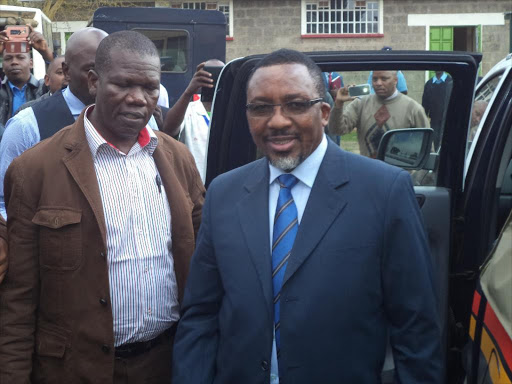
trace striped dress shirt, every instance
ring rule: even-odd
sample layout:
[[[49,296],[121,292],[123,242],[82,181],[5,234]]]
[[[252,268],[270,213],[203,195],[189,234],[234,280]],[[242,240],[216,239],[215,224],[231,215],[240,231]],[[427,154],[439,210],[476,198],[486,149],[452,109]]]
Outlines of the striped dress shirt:
[[[94,106],[90,106],[86,112],[84,120],[86,137],[91,151],[103,206],[107,236],[107,255],[109,270],[110,295],[112,307],[115,347],[128,343],[151,340],[159,335],[179,319],[179,308],[172,250],[170,206],[152,155],[158,143],[156,135],[147,126],[142,130],[138,140],[126,155],[107,142],[92,125],[87,116]]]

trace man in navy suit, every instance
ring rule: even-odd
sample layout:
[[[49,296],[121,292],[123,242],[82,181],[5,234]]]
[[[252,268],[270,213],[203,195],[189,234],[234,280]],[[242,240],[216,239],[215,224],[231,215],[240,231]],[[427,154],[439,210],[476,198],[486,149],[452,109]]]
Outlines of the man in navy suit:
[[[397,383],[442,383],[440,331],[429,250],[419,209],[408,173],[385,163],[345,152],[325,137],[324,130],[331,108],[320,97],[325,94],[321,71],[311,59],[296,51],[280,50],[265,57],[257,66],[248,82],[247,99],[247,116],[253,140],[266,157],[220,176],[209,186],[195,253],[192,259],[184,300],[182,316],[176,336],[173,361],[173,384],[285,383],[379,383],[388,337],[394,354]]]

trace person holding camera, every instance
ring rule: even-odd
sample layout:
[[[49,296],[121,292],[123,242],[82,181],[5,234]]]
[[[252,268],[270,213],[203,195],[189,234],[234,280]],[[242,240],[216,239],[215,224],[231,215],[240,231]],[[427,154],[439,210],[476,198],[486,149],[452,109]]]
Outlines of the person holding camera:
[[[411,98],[397,91],[397,71],[373,71],[372,84],[376,93],[359,98],[349,95],[349,87],[340,88],[337,93],[334,106],[329,119],[329,131],[333,134],[343,135],[349,133],[356,127],[360,153],[361,155],[376,158],[379,144],[384,133],[392,129],[430,127],[429,121],[422,106]],[[346,102],[351,102],[346,108],[344,106]]]
[[[206,173],[206,155],[210,118],[211,107],[213,99],[213,92],[218,75],[225,64],[221,61],[216,59],[212,59],[198,65],[194,75],[185,91],[174,105],[167,113],[164,123],[163,131],[185,144],[193,155],[197,168],[204,184]],[[201,98],[197,94],[201,88]]]
[[[30,73],[33,65],[30,53],[20,52],[8,52],[5,48],[10,39],[8,31],[0,31],[0,52],[3,57],[3,70],[5,73],[5,78],[0,85],[0,124],[5,126],[9,118],[13,116],[20,106],[26,102],[31,100],[35,100],[45,93],[43,80],[38,80]],[[30,33],[27,39],[28,44],[39,52],[47,63],[53,61],[53,53],[43,35],[39,32],[35,31],[29,26]]]

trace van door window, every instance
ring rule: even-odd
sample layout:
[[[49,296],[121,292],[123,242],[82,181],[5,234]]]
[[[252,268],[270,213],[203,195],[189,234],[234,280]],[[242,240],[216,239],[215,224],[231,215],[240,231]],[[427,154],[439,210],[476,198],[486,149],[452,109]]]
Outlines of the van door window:
[[[345,150],[376,159],[382,136],[390,130],[417,128],[433,128],[431,154],[432,160],[423,167],[410,171],[415,185],[436,185],[437,169],[439,162],[435,160],[439,155],[445,123],[451,96],[453,80],[449,73],[442,71],[432,72],[432,77],[425,71],[376,70],[371,72],[363,71],[323,72],[327,92],[324,98],[333,107],[326,133]],[[413,157],[418,154],[414,141],[417,135],[409,135],[411,143],[403,143],[402,149],[407,148]]]
[[[489,105],[489,103],[501,79],[501,75],[499,75],[490,79],[487,83],[480,88],[476,95],[474,100],[471,118],[470,130],[468,138],[468,142],[472,142],[479,127],[483,116]]]
[[[187,31],[181,30],[166,30],[144,29],[133,29],[143,34],[153,41],[159,53],[161,61],[161,71],[168,73],[174,72],[181,73],[186,72],[188,67],[188,45],[189,36]]]

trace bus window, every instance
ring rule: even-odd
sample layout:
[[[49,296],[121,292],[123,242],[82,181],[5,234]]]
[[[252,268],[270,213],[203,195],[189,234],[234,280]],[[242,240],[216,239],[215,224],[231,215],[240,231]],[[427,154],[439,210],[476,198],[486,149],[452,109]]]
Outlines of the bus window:
[[[159,53],[161,61],[161,72],[175,72],[182,73],[187,71],[188,63],[188,42],[189,36],[187,31],[181,30],[165,30],[143,29],[133,29],[143,34],[153,41]]]

